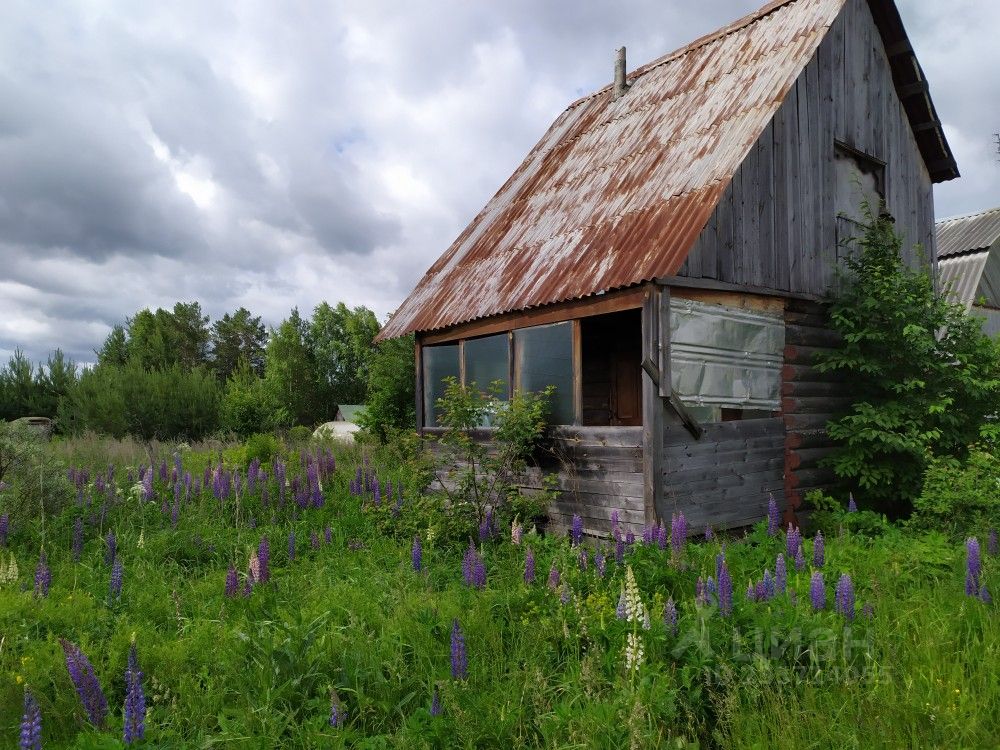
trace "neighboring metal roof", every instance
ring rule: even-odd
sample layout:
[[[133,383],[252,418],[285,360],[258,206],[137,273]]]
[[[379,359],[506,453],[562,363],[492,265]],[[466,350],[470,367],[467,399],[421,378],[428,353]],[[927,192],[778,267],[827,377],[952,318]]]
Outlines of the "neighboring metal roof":
[[[942,258],[957,254],[988,249],[994,245],[1000,237],[1000,207],[976,213],[944,219],[936,222],[937,257]]]
[[[569,106],[494,197],[427,273],[379,334],[380,339],[438,329],[507,312],[598,294],[677,273],[733,176],[821,42],[847,0],[776,0],[753,14],[633,72],[627,94],[613,101],[609,85]],[[869,0],[881,34],[898,46],[890,56],[896,86],[907,75],[923,76],[900,44],[901,23],[891,0]],[[915,116],[934,119],[927,128],[940,135],[935,142],[917,140],[933,177],[944,180],[957,175],[932,163],[951,158],[929,99],[922,95],[931,110],[922,114],[912,103],[906,108],[916,131]],[[908,65],[909,74],[896,69]]]
[[[975,300],[985,266],[990,254],[989,250],[978,252],[956,255],[940,259],[938,263],[938,281],[942,290],[946,290],[949,298],[955,302],[964,304],[967,310]]]

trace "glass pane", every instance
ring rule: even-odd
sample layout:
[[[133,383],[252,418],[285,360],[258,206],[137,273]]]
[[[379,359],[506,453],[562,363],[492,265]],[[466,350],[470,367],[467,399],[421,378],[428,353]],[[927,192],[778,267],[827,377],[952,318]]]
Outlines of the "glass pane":
[[[476,339],[466,340],[464,345],[465,367],[465,384],[470,387],[474,383],[479,391],[494,393],[504,400],[508,399],[509,377],[509,343],[507,333]],[[497,392],[492,387],[497,380],[502,382],[501,390]]]
[[[518,387],[523,391],[533,392],[540,391],[551,385],[557,387],[550,403],[550,421],[554,424],[573,424],[575,418],[573,384],[573,357],[572,324],[567,322],[550,325],[519,329],[514,332],[514,342],[518,366]]]
[[[436,405],[437,400],[443,396],[445,390],[444,379],[448,377],[459,378],[459,346],[455,344],[442,345],[425,347],[422,351],[424,387],[424,418],[425,426],[439,426],[438,413]]]

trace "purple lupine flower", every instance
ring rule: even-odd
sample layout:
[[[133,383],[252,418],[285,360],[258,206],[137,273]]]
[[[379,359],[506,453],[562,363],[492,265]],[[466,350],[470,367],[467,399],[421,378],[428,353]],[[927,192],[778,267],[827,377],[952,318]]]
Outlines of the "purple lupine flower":
[[[820,571],[814,571],[811,577],[810,584],[810,598],[813,610],[818,611],[824,609],[825,605],[825,586],[823,576]]]
[[[847,509],[849,513],[854,513],[858,511],[857,505],[853,496],[853,493],[849,493],[849,501]]]
[[[716,555],[715,560],[715,576],[717,580],[720,576],[722,566],[725,561],[724,549]]]
[[[42,746],[41,739],[41,713],[37,701],[27,688],[24,693],[24,708],[20,728],[19,750],[41,750]]]
[[[796,552],[800,545],[801,539],[801,534],[798,528],[793,527],[791,523],[789,523],[786,535],[786,556],[795,560]]]
[[[346,711],[336,691],[331,689],[331,708],[330,712],[329,725],[334,728],[342,728],[346,721]]]
[[[667,601],[664,607],[664,623],[670,635],[676,637],[678,630],[678,613],[674,601],[671,596]]]
[[[776,560],[775,587],[777,593],[785,593],[787,585],[787,574],[785,556],[783,553],[778,553]]]
[[[844,572],[839,579],[835,591],[835,610],[849,621],[854,619],[855,609],[855,597],[853,583],[849,575]]]
[[[470,538],[470,543],[463,557],[462,568],[463,579],[466,585],[471,586],[473,585],[475,570],[475,564],[478,554],[474,544]]]
[[[774,598],[776,591],[775,581],[768,569],[765,570],[761,584],[762,584],[763,600],[770,600]]]
[[[704,580],[700,575],[696,582],[696,604],[704,606],[708,604],[708,597]]]
[[[265,583],[269,581],[270,577],[269,558],[270,560],[270,549],[268,537],[266,535],[261,537],[258,545],[257,556],[259,563],[260,574],[258,579],[260,583]]]
[[[714,533],[711,525],[705,526],[704,536],[704,540],[707,542],[714,540]]]
[[[104,695],[91,664],[78,646],[64,639],[59,640],[64,652],[67,670],[89,720],[96,727],[103,730],[108,709],[107,701]]]
[[[234,566],[231,563],[226,574],[224,594],[228,598],[232,598],[236,596],[239,589],[239,585],[237,572]]]
[[[625,541],[626,545],[631,547],[635,542],[636,536],[631,530],[626,533]]]
[[[71,550],[72,558],[74,562],[79,562],[82,554],[84,535],[84,529],[83,518],[78,515],[74,522]]]
[[[485,542],[492,538],[493,533],[492,524],[492,511],[488,510],[478,529],[478,536],[480,543]]]
[[[129,650],[127,666],[125,675],[126,693],[124,708],[124,725],[123,738],[126,745],[144,739],[144,725],[146,713],[146,705],[142,683],[143,675],[138,663],[135,643],[132,643]]]
[[[997,529],[991,529],[987,539],[987,553],[991,556],[996,556],[1000,555],[1000,537],[999,539]]]
[[[109,530],[104,540],[106,544],[105,561],[105,565],[110,565],[115,561],[117,550],[117,543],[115,534]]]
[[[776,536],[780,528],[780,515],[777,503],[772,493],[769,493],[768,510],[768,515],[767,532],[768,536]]]
[[[970,537],[966,540],[967,564],[966,591],[967,595],[977,596],[979,591],[980,579],[981,571],[982,567],[980,545],[977,537]]]
[[[746,597],[748,601],[754,601],[758,598],[757,594],[757,590],[752,580],[749,580],[746,592]]]
[[[9,513],[0,514],[0,547],[5,547],[7,546],[9,530]]]
[[[665,525],[659,524],[657,528],[656,542],[659,549],[664,550],[668,547],[669,541],[667,531]]]
[[[159,470],[159,479],[164,482],[166,482],[168,477],[167,473],[167,469],[166,460],[162,458]]]
[[[441,716],[442,712],[442,708],[440,698],[438,687],[435,685],[432,692],[432,698],[430,710],[430,715],[433,717]]]
[[[979,593],[979,597],[982,602],[986,604],[992,603],[992,598],[985,583],[983,583],[980,588]]]
[[[310,532],[310,545],[314,550],[318,550],[320,547],[320,538],[318,533],[314,530]]]
[[[869,620],[874,617],[874,606],[870,603],[865,603],[861,610],[862,616]]]
[[[109,592],[111,600],[120,599],[123,580],[123,566],[121,558],[116,557],[112,567],[109,586]]]
[[[682,511],[675,516],[672,516],[671,529],[671,551],[674,556],[680,556],[683,550],[683,546],[687,536],[687,522]]]
[[[822,568],[825,560],[825,545],[821,530],[817,531],[813,547],[813,566],[817,568]]]
[[[717,587],[716,580],[709,576],[705,583],[705,597],[708,602],[710,602],[717,599]]]
[[[589,556],[586,548],[581,546],[580,551],[578,556],[578,560],[579,566],[582,571],[586,571],[588,569],[589,561]]]
[[[51,580],[51,571],[47,563],[47,557],[44,548],[40,553],[40,557],[36,569],[34,583],[34,592],[36,596],[44,598],[48,596]]]
[[[599,577],[602,578],[606,575],[606,560],[603,549],[597,551],[594,558],[595,564],[595,568]]]
[[[621,537],[621,534],[618,509],[612,511],[611,516],[611,534],[614,539],[618,541]]]
[[[624,585],[621,590],[619,599],[616,608],[615,612],[617,620],[625,620],[627,616],[627,600]]]
[[[621,538],[615,539],[615,561],[618,563],[622,563],[624,556],[624,542]]]
[[[643,526],[642,537],[642,544],[652,544],[656,536],[657,530],[657,526],[655,525],[651,527],[649,526]]]
[[[561,587],[560,599],[560,603],[565,606],[570,602],[571,598],[570,588],[568,584],[564,583]]]
[[[466,648],[465,640],[458,620],[456,617],[453,622],[453,627],[451,633],[451,674],[453,679],[459,680],[463,680],[467,679],[468,671]]]
[[[473,566],[473,586],[478,589],[481,589],[485,587],[487,580],[487,575],[485,563],[482,557],[477,554]]]
[[[296,548],[296,543],[295,534],[294,530],[289,533],[288,540],[288,558],[290,562],[295,560]]]
[[[328,525],[324,530],[324,541],[326,545],[332,544],[332,528]]]
[[[733,600],[732,580],[727,567],[724,561],[719,572],[718,589],[718,594],[720,614],[727,616],[732,612]]]
[[[578,514],[574,514],[572,520],[571,530],[570,534],[571,538],[571,545],[576,546],[582,542],[583,532],[583,523],[582,519]]]
[[[558,588],[561,577],[559,571],[553,563],[550,569],[547,582],[548,587],[554,591]]]
[[[535,579],[535,559],[533,551],[531,547],[526,548],[524,571],[524,582],[529,585],[534,583]]]
[[[796,570],[800,572],[805,569],[805,563],[803,542],[800,540],[794,556],[794,565]]]
[[[414,538],[411,551],[411,561],[412,567],[415,572],[421,572],[422,568],[422,548],[419,535],[415,535]]]

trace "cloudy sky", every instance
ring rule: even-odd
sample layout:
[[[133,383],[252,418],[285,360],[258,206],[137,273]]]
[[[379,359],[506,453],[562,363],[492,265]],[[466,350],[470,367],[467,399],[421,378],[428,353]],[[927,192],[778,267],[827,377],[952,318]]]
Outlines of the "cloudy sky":
[[[78,361],[88,362],[112,325],[140,308],[198,299],[213,319],[242,305],[276,325],[294,305],[307,312],[322,299],[368,305],[384,318],[494,192],[567,103],[610,80],[614,48],[627,43],[631,69],[758,7],[758,0],[642,0],[609,2],[441,0],[430,2],[268,0],[139,2],[3,0],[0,4],[0,361],[18,346],[36,360],[60,346]],[[901,0],[900,7],[964,177],[937,188],[938,215],[945,216],[1000,204],[1000,172],[991,137],[1000,126],[999,4],[990,0]]]

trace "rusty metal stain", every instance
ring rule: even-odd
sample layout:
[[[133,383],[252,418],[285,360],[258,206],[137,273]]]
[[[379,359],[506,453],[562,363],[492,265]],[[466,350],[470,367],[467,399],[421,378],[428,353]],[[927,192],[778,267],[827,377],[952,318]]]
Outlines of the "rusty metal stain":
[[[610,85],[573,103],[558,118],[510,178],[426,274],[379,335],[388,339],[414,331],[429,331],[503,313],[602,293],[677,273],[737,169],[808,62],[846,0],[779,0],[728,26],[631,73],[629,93],[612,102]]]

